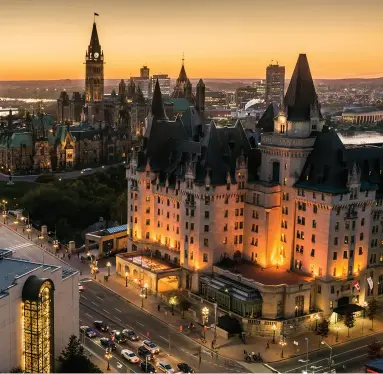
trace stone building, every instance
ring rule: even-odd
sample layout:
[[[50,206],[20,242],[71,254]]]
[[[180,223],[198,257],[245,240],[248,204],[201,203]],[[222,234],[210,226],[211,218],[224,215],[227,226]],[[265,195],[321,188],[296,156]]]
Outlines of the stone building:
[[[383,136],[360,139],[360,134],[345,136],[329,128],[322,116],[306,55],[300,55],[285,97],[275,118],[272,106],[261,121],[263,131],[244,131],[239,120],[234,126],[221,128],[213,122],[206,124],[198,110],[191,106],[183,116],[171,121],[166,115],[159,87],[154,90],[151,112],[142,146],[135,151],[127,168],[128,190],[128,251],[137,252],[137,257],[154,257],[172,264],[172,277],[177,277],[179,287],[198,293],[221,308],[242,317],[256,333],[272,334],[273,319],[281,334],[288,323],[306,326],[319,314],[333,318],[344,310],[362,310],[369,298],[383,296],[383,259],[382,202]],[[151,285],[155,292],[159,289],[157,282]],[[122,276],[123,259],[119,258]],[[146,267],[142,274],[151,273]]]

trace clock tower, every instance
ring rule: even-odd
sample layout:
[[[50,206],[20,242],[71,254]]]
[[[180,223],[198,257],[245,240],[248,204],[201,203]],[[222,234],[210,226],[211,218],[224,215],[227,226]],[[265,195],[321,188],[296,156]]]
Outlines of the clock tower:
[[[92,121],[99,121],[103,120],[103,105],[102,105],[104,94],[104,57],[99,40],[96,24],[94,21],[90,42],[85,56],[86,60],[85,62],[86,68],[85,96],[85,100],[88,107],[88,118]]]

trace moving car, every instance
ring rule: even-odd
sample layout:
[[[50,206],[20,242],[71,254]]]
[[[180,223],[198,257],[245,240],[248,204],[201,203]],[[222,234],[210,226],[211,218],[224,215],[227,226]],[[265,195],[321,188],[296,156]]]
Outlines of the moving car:
[[[180,371],[184,373],[194,373],[193,369],[186,363],[178,363],[177,366]]]
[[[88,172],[92,171],[92,168],[86,168],[82,170],[82,174],[84,172]]]
[[[127,339],[133,341],[138,341],[139,339],[138,335],[132,330],[124,329],[122,332]]]
[[[79,291],[80,292],[81,292],[86,288],[80,283],[78,283]]]
[[[148,349],[152,354],[156,354],[160,352],[160,349],[156,344],[149,340],[144,340],[143,343],[144,347]]]
[[[142,346],[138,348],[138,355],[144,359],[145,360],[153,360],[153,356],[152,354],[146,347]]]
[[[125,338],[124,334],[120,333],[122,332],[118,330],[112,330],[111,333],[112,337],[114,337],[115,342],[119,344],[124,343],[126,342],[126,338]]]
[[[123,349],[121,352],[122,357],[126,359],[128,361],[132,363],[137,363],[139,362],[139,358],[137,357],[135,353],[127,349]]]
[[[100,320],[96,320],[95,322],[94,320],[94,326],[102,331],[108,331],[109,329],[109,328],[104,322]]]
[[[140,369],[145,373],[156,373],[156,371],[153,365],[150,363],[143,361],[140,365]]]
[[[80,327],[80,331],[81,331],[89,338],[93,338],[97,336],[97,335],[96,331],[95,331],[88,326],[82,326]]]
[[[175,373],[174,369],[172,367],[169,363],[163,362],[158,362],[157,366],[158,366],[159,369],[165,373]]]
[[[102,337],[101,339],[100,337],[100,344],[105,347],[107,348],[111,348],[113,352],[115,349],[116,351],[116,346],[114,342],[110,339],[106,337]]]

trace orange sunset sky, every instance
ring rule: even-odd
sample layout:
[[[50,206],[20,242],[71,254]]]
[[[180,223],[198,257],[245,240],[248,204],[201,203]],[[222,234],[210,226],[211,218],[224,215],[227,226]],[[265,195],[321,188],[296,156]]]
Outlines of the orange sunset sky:
[[[101,14],[96,19],[101,43],[105,56],[105,78],[125,78],[139,74],[139,68],[146,63],[153,73],[167,73],[172,77],[177,77],[184,51],[186,70],[190,78],[264,78],[265,68],[273,59],[286,67],[286,78],[290,77],[299,53],[307,53],[314,78],[374,77],[383,76],[383,0],[166,0],[0,0],[0,80],[55,79],[84,78],[84,54],[90,38],[94,12]]]

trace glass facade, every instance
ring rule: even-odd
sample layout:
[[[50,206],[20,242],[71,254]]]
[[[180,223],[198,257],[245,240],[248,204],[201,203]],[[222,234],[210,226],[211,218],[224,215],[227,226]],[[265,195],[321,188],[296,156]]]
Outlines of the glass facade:
[[[29,373],[50,373],[53,371],[54,349],[54,318],[53,314],[54,308],[53,291],[54,291],[52,282],[47,280],[42,283],[39,291],[37,300],[24,300],[23,312],[24,320],[24,359],[25,365],[24,372]]]

